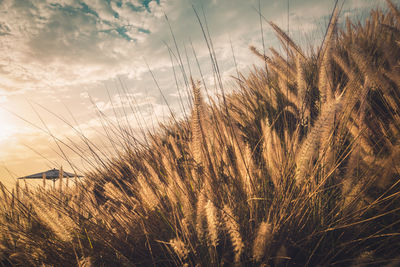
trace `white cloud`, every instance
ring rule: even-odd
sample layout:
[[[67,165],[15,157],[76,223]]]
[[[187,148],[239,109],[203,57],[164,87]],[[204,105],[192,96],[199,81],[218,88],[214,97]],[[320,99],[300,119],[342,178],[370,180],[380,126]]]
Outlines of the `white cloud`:
[[[3,95],[0,95],[0,104],[3,103],[9,102],[8,101],[8,100],[7,96]]]
[[[80,95],[80,98],[88,99],[90,97],[88,93],[88,92],[85,91],[85,92],[80,93],[79,97]]]
[[[151,32],[157,29],[160,18],[148,12],[146,8],[141,12],[135,12],[129,9],[128,2],[123,1],[120,7],[113,2],[110,6],[104,1],[91,1],[87,4],[75,1],[2,1],[0,5],[0,44],[3,52],[0,56],[0,69],[1,85],[9,90],[16,90],[36,88],[45,83],[53,87],[57,87],[108,79],[118,74],[135,72],[135,66],[142,65],[141,52],[138,45],[146,40]],[[162,7],[156,4],[150,4],[147,9],[159,13]],[[139,67],[138,72],[143,70]]]
[[[0,4],[0,44],[3,52],[0,56],[0,86],[9,90],[33,90],[45,86],[60,87],[109,79],[119,74],[127,74],[132,78],[140,78],[147,70],[143,66],[143,58],[148,59],[150,63],[156,63],[158,67],[169,66],[168,57],[163,41],[167,41],[171,45],[168,26],[163,17],[163,11],[168,15],[178,42],[193,40],[201,57],[207,54],[201,32],[189,2],[182,0],[156,2],[152,0],[146,6],[146,1],[109,1],[99,0],[80,2],[71,0],[57,1],[50,0],[40,1],[35,0],[23,1],[3,0]],[[241,45],[246,48],[251,35],[259,35],[259,27],[258,16],[255,10],[259,1],[222,0],[218,1],[210,0],[195,5],[201,16],[201,4],[205,10],[210,31],[215,44],[220,43],[224,48],[220,51],[226,51],[228,33],[232,38],[243,38]],[[292,2],[290,7],[292,30],[311,32],[316,29],[316,21],[319,17],[330,15],[332,3],[308,0],[300,3]],[[268,19],[274,20],[285,28],[286,3],[276,3],[272,5],[262,1],[262,13]],[[346,8],[353,9],[369,8],[373,2],[369,0],[354,0],[346,2]],[[270,32],[269,26],[265,26],[263,30]]]

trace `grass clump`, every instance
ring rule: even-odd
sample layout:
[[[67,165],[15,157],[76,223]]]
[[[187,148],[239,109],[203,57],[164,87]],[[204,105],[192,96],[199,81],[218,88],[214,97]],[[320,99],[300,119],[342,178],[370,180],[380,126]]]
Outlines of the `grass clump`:
[[[162,126],[160,133],[147,135],[147,143],[139,144],[125,140],[126,147],[119,157],[111,160],[87,175],[86,182],[71,192],[40,190],[33,192],[25,190],[23,195],[8,194],[3,190],[0,221],[2,229],[0,239],[0,257],[2,265],[141,266],[306,266],[353,266],[380,265],[395,266],[400,263],[400,201],[399,197],[400,131],[400,67],[400,11],[388,0],[389,12],[373,11],[364,24],[347,22],[343,30],[337,26],[338,10],[334,11],[323,45],[315,51],[304,52],[284,32],[271,22],[287,54],[285,58],[272,49],[270,55],[265,55],[252,46],[252,51],[266,63],[266,68],[256,68],[247,76],[241,75],[237,80],[237,91],[223,97],[224,101],[207,105],[202,96],[200,83],[192,81],[193,97],[192,114],[182,121]]]

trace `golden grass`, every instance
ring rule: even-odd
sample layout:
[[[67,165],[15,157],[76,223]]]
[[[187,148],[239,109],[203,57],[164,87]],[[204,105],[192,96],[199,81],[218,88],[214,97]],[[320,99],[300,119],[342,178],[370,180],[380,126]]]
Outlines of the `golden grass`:
[[[87,176],[87,181],[74,191],[40,189],[34,192],[18,188],[10,195],[2,188],[0,207],[0,261],[3,265],[104,266],[231,266],[352,266],[381,265],[394,266],[399,263],[400,239],[400,116],[400,45],[400,13],[395,5],[388,0],[390,9],[387,13],[375,10],[365,24],[353,24],[349,21],[344,29],[337,28],[338,9],[334,12],[324,43],[318,53],[304,52],[274,23],[270,23],[285,47],[287,54],[284,58],[273,49],[268,57],[252,47],[252,51],[266,62],[267,69],[256,68],[247,76],[241,75],[237,82],[237,90],[230,95],[223,95],[223,103],[206,105],[202,97],[202,84],[192,81],[193,103],[191,116],[181,121],[162,126],[159,133],[146,135],[147,143],[139,145],[121,132],[121,143],[126,144],[119,157],[108,161]]]

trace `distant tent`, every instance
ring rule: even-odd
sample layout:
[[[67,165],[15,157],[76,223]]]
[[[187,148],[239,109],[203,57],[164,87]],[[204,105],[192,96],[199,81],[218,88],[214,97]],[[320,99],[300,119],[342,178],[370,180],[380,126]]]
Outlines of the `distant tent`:
[[[43,172],[42,172],[26,176],[18,178],[19,179],[42,179],[44,174],[46,179],[57,180],[59,177],[60,179],[60,170],[54,169]],[[76,175],[68,172],[63,171],[63,178],[65,178],[84,177],[80,175]]]
[[[20,179],[43,179],[53,180],[53,185],[57,179],[62,178],[79,178],[83,177],[82,175],[78,175],[60,170],[54,168],[54,169],[43,172],[38,173],[22,177],[17,178]]]

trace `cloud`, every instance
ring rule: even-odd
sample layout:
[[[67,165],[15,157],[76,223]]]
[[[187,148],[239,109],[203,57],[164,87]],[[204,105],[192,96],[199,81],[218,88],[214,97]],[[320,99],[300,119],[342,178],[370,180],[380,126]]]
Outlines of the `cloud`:
[[[83,92],[79,94],[80,98],[82,98],[86,99],[90,98],[89,94],[87,93],[89,92]]]
[[[89,1],[85,2],[73,1],[5,1],[0,2],[0,42],[3,52],[0,56],[0,74],[2,78],[0,86],[9,90],[32,89],[45,85],[53,87],[100,80],[112,77],[119,73],[127,73],[135,71],[135,67],[141,60],[137,46],[145,41],[148,36],[158,24],[160,9],[168,6],[155,1],[140,1],[136,2],[124,1]]]
[[[8,100],[7,96],[3,95],[0,95],[0,104],[3,103],[9,102],[8,101]]]
[[[169,28],[163,14],[167,14],[180,49],[183,42],[195,44],[199,58],[208,56],[201,29],[189,1],[183,0],[164,1],[154,0],[97,0],[87,1],[64,0],[60,1],[50,0],[5,0],[0,2],[0,46],[3,52],[0,56],[0,87],[9,91],[38,91],[47,88],[55,89],[73,85],[111,79],[119,75],[128,75],[132,79],[140,79],[147,71],[143,59],[147,60],[152,67],[163,68],[170,66],[168,53],[164,41],[173,48]],[[218,50],[226,53],[219,56],[224,60],[230,58],[228,36],[232,39],[240,50],[241,55],[255,35],[260,40],[259,20],[257,14],[258,0],[243,1],[235,0],[205,0],[193,3],[201,18],[204,10],[210,32]],[[315,31],[316,19],[330,14],[332,3],[307,0],[300,3],[294,2],[290,6],[292,30],[310,32]],[[262,3],[261,12],[266,18],[274,21],[285,28],[286,4],[276,2],[272,4]],[[367,2],[371,5],[371,1],[352,0],[349,5],[350,8],[367,8]],[[264,30],[267,35],[272,33],[268,26],[264,26]]]

